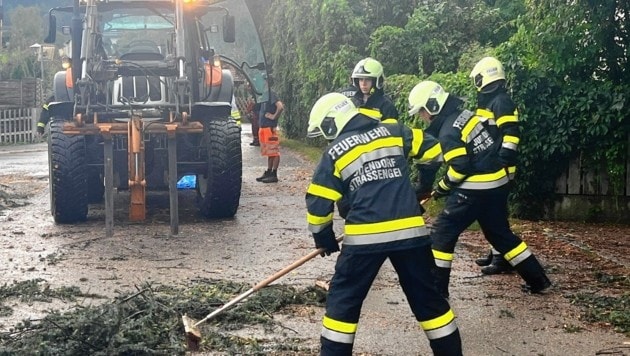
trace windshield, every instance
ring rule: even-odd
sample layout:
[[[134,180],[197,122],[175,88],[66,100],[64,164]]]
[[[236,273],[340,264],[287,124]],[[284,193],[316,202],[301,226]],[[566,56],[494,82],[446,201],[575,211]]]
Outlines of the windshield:
[[[227,62],[233,64],[241,73],[234,73],[237,78],[241,74],[255,89],[258,102],[268,100],[268,89],[265,81],[267,74],[264,64],[266,63],[264,53],[260,39],[247,5],[241,0],[227,0],[214,3],[212,7],[222,7],[228,10],[230,15],[235,17],[236,38],[234,43],[227,43],[223,41],[222,27],[225,11],[211,11],[204,15],[201,20],[206,30],[206,35],[209,42],[209,47],[214,49],[216,53],[225,58]],[[257,66],[259,68],[251,68]]]
[[[99,13],[101,20],[99,23],[101,27],[99,32],[102,34],[102,46],[104,51],[109,58],[115,57],[119,58],[124,56],[129,53],[153,53],[165,56],[167,49],[167,40],[171,37],[175,30],[174,13],[169,13],[167,9],[161,8],[159,13],[148,12],[146,8],[123,8]]]

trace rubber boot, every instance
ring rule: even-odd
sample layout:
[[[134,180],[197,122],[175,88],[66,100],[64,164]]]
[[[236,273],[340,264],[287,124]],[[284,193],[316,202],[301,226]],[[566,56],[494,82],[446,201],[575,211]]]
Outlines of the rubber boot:
[[[261,181],[264,183],[274,183],[278,182],[277,173],[277,171],[276,170],[272,170],[267,177],[264,177]]]
[[[271,170],[266,170],[263,174],[262,176],[256,178],[256,181],[261,182],[267,177],[271,174]]]
[[[517,265],[515,269],[525,282],[526,284],[522,285],[521,288],[524,292],[535,294],[542,294],[548,290],[552,285],[543,268],[534,255],[532,255]]]
[[[502,255],[498,254],[496,255],[492,255],[492,259],[491,263],[487,266],[482,268],[481,272],[486,275],[492,275],[506,273],[512,273],[514,268],[506,261]]]
[[[477,265],[482,267],[490,265],[493,257],[492,251],[491,249],[485,257],[478,258],[474,261]]]
[[[434,279],[436,288],[439,294],[443,297],[447,299],[449,298],[449,284],[451,268],[445,268],[439,267],[435,266],[437,267],[433,267],[432,272]]]

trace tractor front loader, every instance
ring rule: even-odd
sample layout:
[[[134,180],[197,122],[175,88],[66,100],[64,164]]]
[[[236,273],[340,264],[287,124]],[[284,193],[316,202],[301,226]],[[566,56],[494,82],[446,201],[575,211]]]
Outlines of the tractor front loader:
[[[104,201],[106,235],[113,235],[115,191],[129,191],[129,220],[142,222],[146,217],[146,190],[169,190],[171,235],[179,234],[177,181],[183,176],[196,175],[197,204],[201,215],[210,218],[231,218],[237,213],[241,191],[242,161],[240,127],[230,115],[236,75],[244,80],[257,100],[266,100],[268,93],[264,53],[245,0],[212,1],[208,0],[75,0],[73,6],[52,8],[49,13],[49,32],[45,42],[56,43],[58,34],[66,36],[64,56],[66,70],[55,73],[53,85],[54,101],[48,106],[51,114],[49,149],[51,211],[56,223],[69,224],[87,220],[89,204]],[[58,26],[58,18],[66,20],[70,25]]]

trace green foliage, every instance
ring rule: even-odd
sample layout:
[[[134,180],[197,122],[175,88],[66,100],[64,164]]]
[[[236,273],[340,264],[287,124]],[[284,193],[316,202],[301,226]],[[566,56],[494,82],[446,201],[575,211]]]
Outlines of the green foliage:
[[[622,194],[623,182],[624,161],[630,127],[628,123],[627,102],[630,92],[627,54],[625,58],[605,53],[610,44],[605,38],[612,36],[621,42],[630,43],[630,36],[622,31],[611,32],[611,27],[600,22],[610,19],[611,2],[607,1],[595,4],[580,2],[573,6],[559,6],[553,1],[531,1],[529,15],[523,17],[520,29],[510,40],[499,47],[497,53],[505,65],[515,100],[519,105],[523,136],[519,146],[520,160],[516,189],[512,197],[514,212],[519,216],[527,218],[540,218],[554,198],[555,180],[566,168],[570,160],[581,156],[584,168],[599,168],[603,163],[609,174],[614,194]],[[625,16],[616,18],[617,25],[626,27],[630,24],[629,11],[620,9],[620,15],[625,11]],[[625,70],[618,71],[619,65],[625,63]],[[602,14],[607,9],[608,17]]]

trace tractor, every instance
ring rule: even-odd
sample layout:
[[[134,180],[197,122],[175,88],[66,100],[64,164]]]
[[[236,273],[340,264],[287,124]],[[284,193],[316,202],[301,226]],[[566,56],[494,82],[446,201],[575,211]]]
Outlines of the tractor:
[[[65,36],[64,69],[55,74],[52,85],[54,100],[47,106],[51,116],[48,140],[51,212],[57,224],[72,224],[86,220],[90,204],[104,201],[106,235],[113,235],[115,192],[129,191],[129,221],[146,220],[147,191],[169,191],[171,235],[178,235],[178,199],[177,182],[184,176],[196,176],[196,200],[200,214],[208,218],[232,218],[237,212],[241,193],[242,165],[240,127],[231,115],[236,76],[245,84],[256,101],[268,100],[266,61],[258,33],[245,0],[75,0],[72,6],[52,8],[48,13],[49,29],[45,43],[58,43]]]

